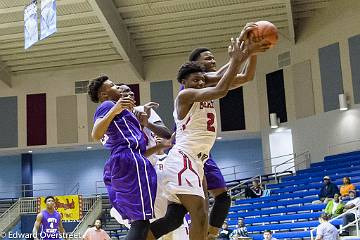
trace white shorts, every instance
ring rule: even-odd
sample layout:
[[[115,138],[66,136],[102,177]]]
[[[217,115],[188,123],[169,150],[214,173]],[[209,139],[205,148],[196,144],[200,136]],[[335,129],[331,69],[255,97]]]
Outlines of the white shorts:
[[[170,151],[166,159],[166,163],[164,167],[161,178],[161,182],[158,182],[158,185],[164,187],[165,196],[169,201],[181,204],[177,194],[183,194],[194,195],[199,196],[205,199],[202,183],[204,174],[203,166],[203,162],[196,160],[187,154],[180,150],[172,148]]]

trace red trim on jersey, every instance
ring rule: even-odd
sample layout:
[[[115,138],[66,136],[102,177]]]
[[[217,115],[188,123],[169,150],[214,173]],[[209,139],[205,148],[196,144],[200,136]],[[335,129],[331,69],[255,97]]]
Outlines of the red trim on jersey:
[[[180,187],[182,185],[181,176],[186,170],[188,168],[187,164],[187,160],[185,155],[183,155],[184,167],[178,174],[178,183]]]
[[[200,178],[197,172],[192,168],[192,164],[190,160],[188,158],[189,164],[189,170],[193,172],[198,178],[199,183],[199,187],[201,187],[201,183]]]
[[[199,182],[199,187],[201,187],[201,181],[199,176],[197,172],[193,169],[191,161],[188,157],[187,155],[180,151],[179,152],[183,157],[184,164],[184,168],[178,173],[178,182],[180,187],[182,184],[181,175],[188,169],[194,173],[197,177]]]
[[[190,122],[191,118],[192,117],[189,117],[185,124],[182,125],[182,130],[185,130],[188,123]]]

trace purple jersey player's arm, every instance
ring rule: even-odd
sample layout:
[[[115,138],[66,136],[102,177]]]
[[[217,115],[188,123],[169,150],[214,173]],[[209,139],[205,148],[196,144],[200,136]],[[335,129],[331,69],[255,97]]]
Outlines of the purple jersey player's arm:
[[[38,238],[38,233],[41,223],[43,217],[42,213],[39,213],[36,218],[36,220],[34,224],[33,231],[33,237],[35,240],[40,238]]]
[[[180,92],[176,100],[176,104],[178,107],[178,114],[179,120],[183,119],[186,115],[189,110],[194,102],[199,102],[208,101],[220,98],[226,96],[229,90],[229,88],[233,79],[239,71],[242,63],[247,59],[248,55],[247,44],[241,43],[237,37],[236,42],[232,41],[229,51],[231,51],[231,56],[229,68],[215,87],[195,88],[186,88]],[[195,78],[201,78],[196,80],[204,80],[204,75],[200,75]]]
[[[62,234],[63,238],[67,240],[68,239],[66,235],[65,237],[65,233],[66,233],[64,228],[63,225],[61,217],[60,218],[59,224],[58,228],[60,233]]]
[[[112,121],[116,115],[120,114],[124,109],[130,109],[134,107],[134,101],[130,98],[120,98],[117,102],[109,111],[106,115],[102,118],[97,119],[94,124],[91,135],[93,139],[98,141],[103,137]]]

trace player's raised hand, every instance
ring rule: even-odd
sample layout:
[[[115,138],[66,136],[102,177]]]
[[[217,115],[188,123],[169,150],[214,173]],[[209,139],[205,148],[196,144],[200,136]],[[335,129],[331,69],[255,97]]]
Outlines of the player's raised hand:
[[[144,111],[148,116],[149,118],[151,115],[151,109],[157,109],[159,106],[159,104],[155,102],[148,102],[150,103],[146,103],[144,106]]]
[[[245,56],[245,59],[248,55],[249,54],[244,42],[241,42],[239,38],[233,39],[235,38],[231,38],[231,44],[228,48],[229,57],[235,60],[242,60]]]
[[[147,127],[149,122],[148,121],[149,117],[147,113],[146,112],[136,111],[135,109],[134,113],[140,123],[141,126],[146,127]]]
[[[124,109],[127,109],[131,111],[135,106],[135,102],[132,98],[128,97],[124,98],[120,98],[117,102],[114,107],[114,112],[117,114],[121,113]]]
[[[249,34],[250,32],[258,27],[256,23],[254,22],[250,22],[246,24],[241,32],[239,36],[240,41],[244,41],[249,38]]]
[[[254,55],[261,52],[264,52],[270,48],[271,44],[270,42],[262,38],[257,38],[253,39],[249,39],[246,43],[246,45],[245,47],[249,52],[250,55]]]

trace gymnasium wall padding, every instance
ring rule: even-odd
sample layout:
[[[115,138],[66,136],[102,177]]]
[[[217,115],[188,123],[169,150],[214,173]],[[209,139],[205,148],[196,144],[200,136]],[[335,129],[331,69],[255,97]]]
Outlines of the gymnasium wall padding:
[[[56,104],[57,136],[57,143],[59,144],[74,143],[78,143],[78,121],[77,104],[78,104],[76,94],[71,96],[61,96],[56,98]]]
[[[46,111],[46,93],[41,93],[39,94],[30,94],[26,96],[27,124],[27,146],[46,145],[47,143],[47,134]]]
[[[340,108],[339,107],[339,100],[338,95],[343,93],[343,84],[341,64],[340,57],[340,52],[339,43],[336,43],[323,47],[319,49],[319,57],[321,78],[322,90],[324,111],[326,112]]]
[[[314,115],[315,113],[314,97],[312,80],[311,69],[311,64],[310,60],[298,63],[291,66],[291,70],[293,81],[295,105],[296,119],[308,117]]]
[[[0,110],[1,114],[0,123],[0,131],[1,135],[0,142],[0,148],[18,147],[18,113],[17,98],[16,96],[12,96],[10,97],[0,97]]]
[[[156,111],[158,114],[162,119],[166,126],[170,128],[173,128],[174,124],[173,115],[174,105],[173,107],[174,102],[173,93],[173,84],[171,80],[167,80],[169,81],[151,82],[150,84],[151,100],[160,104],[160,106]]]
[[[360,52],[360,35],[356,35],[348,39],[349,48],[349,52],[351,68],[352,79],[353,89],[354,99],[354,103],[360,103]]]

